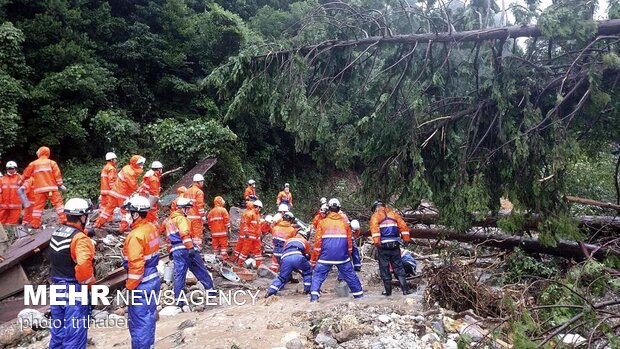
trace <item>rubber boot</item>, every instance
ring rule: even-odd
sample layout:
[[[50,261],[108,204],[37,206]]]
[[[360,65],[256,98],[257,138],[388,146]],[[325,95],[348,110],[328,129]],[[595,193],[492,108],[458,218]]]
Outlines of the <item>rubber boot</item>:
[[[407,283],[406,277],[402,276],[401,275],[398,279],[400,284],[403,295],[407,295],[412,293],[409,288],[408,284]]]
[[[387,296],[391,296],[392,292],[392,287],[391,280],[386,281],[386,280],[383,281],[384,287],[385,290],[382,293],[382,295]]]

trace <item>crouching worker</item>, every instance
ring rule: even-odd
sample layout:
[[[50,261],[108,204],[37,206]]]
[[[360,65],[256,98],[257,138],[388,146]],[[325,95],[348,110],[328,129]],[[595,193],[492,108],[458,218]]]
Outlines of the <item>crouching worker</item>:
[[[142,196],[135,196],[128,199],[122,209],[129,212],[131,220],[131,230],[125,241],[123,249],[123,266],[128,272],[125,286],[132,294],[132,302],[128,307],[128,323],[131,339],[131,349],[154,348],[156,321],[157,295],[160,289],[160,278],[156,267],[159,261],[159,238],[157,227],[146,219],[150,206],[149,200]]]
[[[272,281],[271,285],[267,291],[265,298],[276,294],[289,280],[293,271],[297,270],[302,273],[304,286],[304,293],[309,294],[312,280],[312,269],[308,261],[308,256],[310,248],[307,238],[307,233],[299,229],[296,236],[286,240],[283,250],[283,254],[280,258],[280,271],[278,276]]]
[[[415,276],[416,274],[417,263],[416,261],[411,254],[411,252],[405,249],[401,249],[401,258],[405,273],[406,276]]]
[[[69,305],[69,292],[79,292],[95,283],[93,261],[95,250],[94,245],[85,232],[89,214],[92,210],[92,205],[89,201],[79,198],[72,198],[64,206],[64,213],[67,217],[67,221],[53,233],[50,242],[51,281],[53,285],[63,285],[65,295],[59,298],[59,302],[64,302],[68,305],[51,305],[51,317],[54,323],[62,323],[62,327],[51,327],[50,348],[69,348],[73,349],[86,348],[87,342],[88,318],[91,310],[87,300],[76,297],[74,305]]]
[[[164,221],[164,225],[169,246],[170,257],[174,262],[174,295],[178,306],[183,306],[182,302],[178,302],[181,292],[185,286],[186,282],[186,275],[189,268],[192,272],[207,290],[213,290],[213,282],[201,258],[197,248],[192,241],[191,232],[191,224],[187,216],[188,212],[193,206],[192,200],[185,198],[181,198],[176,203],[177,209],[170,214],[169,218]]]

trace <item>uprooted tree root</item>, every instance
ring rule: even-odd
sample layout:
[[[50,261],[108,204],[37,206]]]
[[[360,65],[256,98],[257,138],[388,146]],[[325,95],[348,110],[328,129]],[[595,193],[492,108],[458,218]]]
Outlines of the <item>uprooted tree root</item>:
[[[501,289],[495,289],[479,281],[473,265],[464,265],[454,260],[451,264],[434,267],[430,266],[425,269],[425,273],[428,277],[428,285],[425,292],[425,298],[426,304],[432,305],[436,302],[442,307],[457,312],[461,312],[471,309],[480,316],[484,317],[501,318],[509,311],[504,306],[506,297],[511,297],[514,301],[518,301],[520,293],[507,286]]]

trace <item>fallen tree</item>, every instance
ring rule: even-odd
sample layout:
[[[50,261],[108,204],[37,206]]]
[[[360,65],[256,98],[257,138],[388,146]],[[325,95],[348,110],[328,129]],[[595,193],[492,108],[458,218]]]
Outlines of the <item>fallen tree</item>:
[[[620,250],[613,247],[607,247],[574,241],[565,240],[561,240],[554,246],[549,246],[542,243],[536,239],[498,233],[475,232],[471,233],[465,233],[448,229],[414,228],[409,231],[414,239],[422,239],[451,240],[476,244],[481,244],[488,246],[504,249],[512,249],[518,247],[529,253],[540,253],[576,259],[578,260],[590,258],[590,257],[601,260],[609,256],[613,256],[620,257]]]

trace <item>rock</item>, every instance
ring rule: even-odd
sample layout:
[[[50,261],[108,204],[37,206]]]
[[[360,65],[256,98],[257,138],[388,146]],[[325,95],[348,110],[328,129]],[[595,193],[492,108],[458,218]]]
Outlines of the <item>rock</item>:
[[[164,282],[161,284],[161,288],[160,288],[162,292],[164,292],[170,290],[172,287],[168,283]]]
[[[559,334],[558,337],[562,342],[563,343],[572,347],[576,347],[581,345],[585,343],[586,339],[578,334]]]
[[[351,329],[347,329],[340,332],[335,335],[335,340],[336,338],[337,342],[341,343],[353,340],[358,338],[364,335],[364,333],[358,328],[349,328]]]
[[[459,330],[459,334],[463,335],[467,334],[468,335],[475,341],[481,340],[482,338],[486,336],[487,332],[487,331],[483,329],[479,326],[476,324],[473,324],[469,325],[462,325]]]
[[[177,306],[167,306],[163,308],[159,313],[160,316],[175,316],[181,313],[182,311],[183,310],[179,307]]]
[[[433,333],[428,333],[421,337],[422,342],[428,343],[439,342],[440,340],[439,336],[437,334]]]
[[[418,323],[424,322],[426,320],[423,316],[419,315],[413,317],[413,320]]]
[[[305,347],[301,339],[297,338],[293,338],[293,339],[288,341],[285,346],[286,346],[287,349],[304,349]]]
[[[414,299],[412,298],[405,298],[405,304],[409,306],[414,306],[416,303]]]
[[[267,267],[264,265],[260,265],[262,266],[258,267],[257,272],[258,277],[270,279],[270,280],[275,278],[276,276],[277,278],[277,274],[272,271]]]
[[[46,319],[43,313],[37,310],[28,308],[24,309],[18,313],[18,319],[19,323],[25,326],[35,329],[41,329],[46,327],[47,323]]]
[[[371,345],[371,349],[384,349],[384,345],[379,341],[377,342],[373,342]]]
[[[458,349],[458,345],[457,342],[451,339],[449,339],[445,342],[444,347],[444,349]]]
[[[329,336],[322,333],[319,333],[315,338],[315,342],[320,345],[322,345],[327,348],[332,348],[337,346],[337,340],[332,337]]]
[[[274,295],[264,300],[263,304],[267,306],[268,306],[274,303],[279,301],[280,299],[280,297],[276,295]]]
[[[97,322],[102,322],[100,321],[107,322],[109,315],[110,314],[106,311],[98,310],[93,310],[91,314],[91,317]]]
[[[191,320],[186,320],[177,326],[178,331],[179,330],[183,330],[187,328],[190,328],[195,326],[196,322]]]
[[[120,316],[124,316],[126,313],[126,308],[122,307],[121,308],[117,308],[113,313]]]
[[[204,305],[197,305],[192,308],[193,313],[194,312],[200,312],[204,311],[205,307]]]
[[[465,325],[463,321],[459,320],[455,320],[449,317],[445,316],[444,316],[442,320],[443,326],[445,330],[446,331],[452,333],[458,333],[461,328]]]
[[[437,334],[442,335],[445,333],[444,327],[442,323],[442,322],[437,321],[433,323],[432,324],[433,332],[434,330]]]
[[[438,342],[433,342],[431,346],[432,348],[433,349],[444,349],[442,345]]]
[[[393,320],[400,319],[401,317],[401,316],[395,313],[391,313],[390,316]]]
[[[7,346],[15,344],[21,340],[24,337],[30,333],[32,333],[32,329],[28,327],[22,327],[26,331],[22,331],[20,324],[16,323],[7,323],[0,326],[0,345]]]
[[[269,322],[266,328],[269,330],[277,329],[281,329],[283,327],[281,323],[279,322],[275,323]]]
[[[387,323],[391,321],[391,320],[390,316],[383,314],[382,314],[378,316],[378,320],[383,323]]]
[[[185,305],[181,308],[182,310],[182,312],[188,313],[186,312],[191,312],[191,308],[187,305]]]
[[[188,270],[186,277],[186,284],[189,285],[194,285],[198,282],[197,278],[192,272]]]
[[[355,328],[359,326],[359,322],[357,318],[353,315],[349,314],[344,316],[343,316],[339,322],[340,327],[341,331],[349,330]]]

